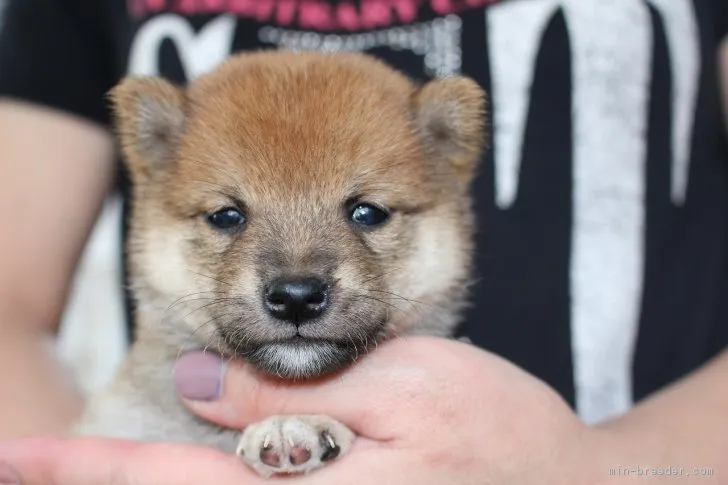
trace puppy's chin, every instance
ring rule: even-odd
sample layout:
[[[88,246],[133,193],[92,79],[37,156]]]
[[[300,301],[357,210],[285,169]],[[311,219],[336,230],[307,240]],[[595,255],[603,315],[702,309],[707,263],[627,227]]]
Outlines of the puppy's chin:
[[[260,371],[264,373],[286,379],[307,379],[324,376],[335,372],[343,368],[355,360],[357,356],[357,350],[351,346],[329,341],[297,338],[289,341],[276,342],[263,344],[245,354],[246,359]]]

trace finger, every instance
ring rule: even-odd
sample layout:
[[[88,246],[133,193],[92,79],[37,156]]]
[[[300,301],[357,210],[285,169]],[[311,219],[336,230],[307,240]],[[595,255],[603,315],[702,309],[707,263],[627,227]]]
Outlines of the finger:
[[[69,483],[63,476],[68,474],[67,469],[80,466],[87,461],[96,465],[89,468],[88,480],[82,478],[78,485],[83,485],[103,475],[112,476],[111,466],[117,460],[122,460],[129,452],[128,445],[120,442],[107,443],[104,447],[96,447],[89,441],[79,441],[74,445],[63,439],[50,438],[20,440],[10,444],[4,444],[0,449],[0,462],[12,469],[21,484],[37,484],[52,485]],[[114,460],[102,460],[94,459],[92,455],[105,453],[114,457]],[[80,455],[87,455],[83,461]]]
[[[100,484],[129,485],[190,485],[210,482],[241,485],[264,485],[264,481],[250,471],[235,456],[228,456],[211,449],[189,446],[165,444],[142,444],[117,440],[83,439],[38,439],[26,440],[0,447],[0,463],[5,463],[16,472],[22,485],[96,485]]]
[[[464,354],[482,352],[469,346],[449,340],[426,337],[406,337],[387,342],[340,374],[316,381],[293,383],[262,377],[249,366],[238,362],[221,363],[219,357],[198,353],[188,354],[180,359],[176,367],[175,381],[186,405],[199,416],[227,427],[241,429],[251,423],[275,414],[326,414],[347,424],[356,432],[360,432],[371,419],[388,420],[393,409],[427,404],[422,400],[437,398],[443,387],[453,387],[452,376],[460,371],[450,368],[462,361]],[[392,432],[383,429],[381,434],[365,434],[370,438],[377,440],[391,439]]]
[[[375,448],[369,447],[357,447],[358,441],[349,453],[329,465],[310,474],[299,477],[300,481],[295,481],[296,485],[333,485],[346,484],[367,485],[399,484],[412,483],[416,482],[415,474],[423,467],[421,459],[413,458],[412,454],[396,448],[382,447]],[[448,483],[444,479],[438,483]]]

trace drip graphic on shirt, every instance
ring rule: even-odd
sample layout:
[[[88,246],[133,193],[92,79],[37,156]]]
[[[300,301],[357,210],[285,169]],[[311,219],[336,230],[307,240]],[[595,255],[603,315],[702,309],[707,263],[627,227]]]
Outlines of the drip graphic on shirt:
[[[164,40],[170,40],[175,44],[187,80],[191,80],[211,70],[228,58],[232,50],[232,42],[237,22],[233,15],[223,15],[208,23],[196,34],[188,20],[175,14],[163,14],[146,23],[137,33],[130,50],[129,74],[141,76],[158,76],[160,48]]]
[[[692,0],[662,0],[611,2],[600,0],[509,0],[484,9],[489,38],[482,40],[489,50],[494,131],[495,205],[507,212],[518,198],[521,156],[536,60],[546,26],[560,10],[565,17],[573,58],[573,204],[572,251],[569,264],[571,295],[571,324],[577,411],[586,422],[596,422],[622,413],[632,406],[632,362],[637,333],[644,274],[646,137],[653,39],[648,3],[660,14],[665,27],[673,74],[673,140],[671,168],[671,195],[674,205],[684,204],[688,179],[691,142],[700,68],[697,23]],[[298,50],[361,51],[384,47],[421,57],[425,73],[434,77],[457,73],[461,68],[462,11],[495,2],[491,0],[365,0],[358,11],[346,0],[333,6],[314,0],[217,0],[168,2],[161,0],[129,0],[130,13],[140,18],[155,12],[138,30],[131,49],[129,73],[140,75],[158,75],[161,42],[169,39],[175,44],[188,81],[214,68],[230,55],[239,17],[269,23],[256,32],[260,44]],[[184,16],[198,13],[221,13],[197,31]],[[417,11],[426,1],[440,17],[430,21],[417,21]]]
[[[510,1],[487,9],[491,66],[496,180],[496,204],[507,211],[518,197],[520,163],[536,55],[546,26],[560,8],[565,17],[572,51],[573,79],[573,221],[570,265],[572,341],[577,410],[586,422],[597,422],[622,413],[632,406],[632,364],[639,320],[644,276],[646,136],[653,46],[652,22],[646,2],[605,2],[601,0]],[[673,117],[672,202],[678,206],[685,200],[700,66],[697,21],[691,0],[650,0],[664,21],[673,72]]]
[[[260,30],[259,39],[262,43],[292,50],[315,50],[332,52],[339,51],[368,51],[375,48],[386,47],[396,50],[406,50],[422,58],[424,73],[431,77],[441,77],[459,73],[461,65],[461,19],[456,15],[449,15],[429,22],[416,23],[403,27],[397,27],[358,34],[342,35],[295,31],[272,27],[266,27]]]

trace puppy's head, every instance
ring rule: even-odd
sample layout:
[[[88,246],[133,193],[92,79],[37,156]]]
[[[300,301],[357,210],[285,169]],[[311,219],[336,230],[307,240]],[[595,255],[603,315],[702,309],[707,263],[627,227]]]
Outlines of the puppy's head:
[[[317,376],[338,369],[384,338],[404,333],[421,332],[446,335],[450,331],[463,304],[470,261],[472,223],[468,193],[484,141],[484,93],[471,79],[454,77],[417,86],[382,63],[360,54],[298,54],[278,51],[239,55],[184,90],[157,78],[127,78],[112,93],[121,142],[134,187],[130,256],[133,289],[139,304],[141,324],[172,335],[192,336],[201,343],[216,345],[226,354],[244,356],[263,371],[289,378]]]

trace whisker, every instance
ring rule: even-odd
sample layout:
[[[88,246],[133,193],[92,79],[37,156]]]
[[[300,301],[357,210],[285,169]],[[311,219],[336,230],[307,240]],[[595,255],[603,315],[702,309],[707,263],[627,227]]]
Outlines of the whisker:
[[[203,292],[198,292],[189,294],[181,297],[177,299],[169,305],[169,306],[165,311],[165,312],[171,310],[175,305],[183,300],[192,296],[194,296],[209,293],[214,293],[212,294],[216,293],[212,291],[205,291]]]
[[[233,298],[218,298],[211,302],[201,306],[201,307],[197,308],[186,315],[181,319],[184,320],[192,314],[196,312],[217,304],[224,303],[228,303],[232,305],[239,303],[241,299]]]
[[[362,285],[370,282],[379,278],[381,278],[388,275],[401,269],[400,267],[395,267],[390,270],[370,278],[365,280],[361,283]]]
[[[406,314],[406,312],[392,303],[377,298],[370,295],[356,293],[355,296],[372,300],[383,304],[402,312]]]
[[[211,301],[210,305],[211,305],[217,302],[240,301],[239,299],[233,298],[206,297],[202,298],[196,298],[184,301],[184,303],[191,303],[200,302]],[[192,311],[188,314],[181,318],[185,318],[195,312],[203,308],[204,306],[196,309]],[[167,313],[171,310],[166,310]],[[177,304],[180,305],[182,302]]]
[[[404,297],[395,293],[383,290],[366,290],[368,291],[388,294],[394,297],[402,300],[406,302],[417,312],[420,317],[422,317],[422,313],[419,308],[416,304],[427,306],[429,309],[437,311],[438,309],[437,307],[428,303]]]
[[[243,333],[242,338],[238,338],[236,339],[238,342],[235,349],[234,348],[233,355],[235,357],[237,357],[239,348],[245,339],[245,335]]]
[[[355,362],[358,360],[359,356],[359,351],[355,341],[347,329],[346,331],[347,339],[349,340],[354,348],[355,354],[353,361]]]
[[[431,304],[427,302],[420,301],[402,296],[395,293],[383,290],[369,289],[365,291],[384,293],[391,295],[397,298],[411,303],[415,303],[427,306],[431,308],[436,308],[436,306]]]
[[[177,356],[178,360],[183,351],[185,346],[194,335],[201,329],[205,326],[218,319],[229,315],[233,315],[232,313],[230,314],[219,315],[208,320],[195,328],[185,339],[181,345]],[[209,337],[208,339],[208,344],[206,344],[203,350],[203,354],[206,351],[209,345]]]
[[[204,277],[228,286],[233,287],[233,285],[220,279],[194,271],[188,268],[186,268],[188,272],[189,271],[199,276]]]

